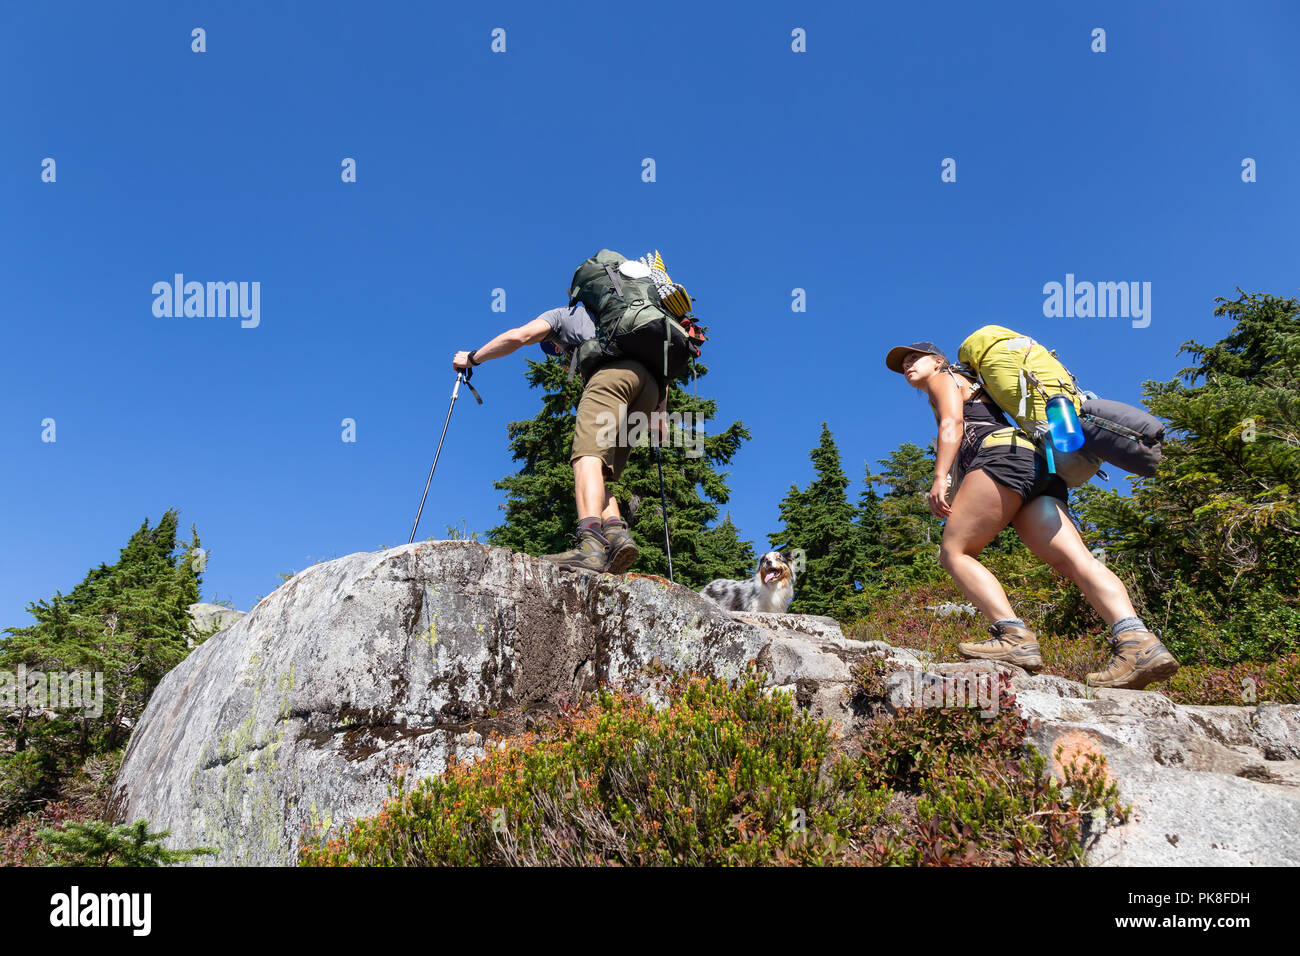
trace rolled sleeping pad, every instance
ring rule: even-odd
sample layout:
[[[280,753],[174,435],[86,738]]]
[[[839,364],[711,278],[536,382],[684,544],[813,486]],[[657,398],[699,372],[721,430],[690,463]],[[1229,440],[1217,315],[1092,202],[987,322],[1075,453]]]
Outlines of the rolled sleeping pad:
[[[1082,451],[1095,458],[1142,477],[1150,477],[1155,474],[1162,456],[1161,445],[1164,433],[1164,424],[1146,411],[1125,403],[1103,399],[1088,399],[1083,405],[1079,418],[1086,440]]]

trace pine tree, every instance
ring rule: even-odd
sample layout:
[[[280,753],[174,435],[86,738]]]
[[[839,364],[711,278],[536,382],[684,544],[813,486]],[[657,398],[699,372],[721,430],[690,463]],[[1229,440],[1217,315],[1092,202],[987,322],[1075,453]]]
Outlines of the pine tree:
[[[864,477],[864,486],[856,507],[852,532],[855,542],[852,552],[851,574],[854,592],[843,600],[834,616],[843,621],[855,620],[867,614],[872,600],[881,594],[884,574],[890,558],[889,552],[884,542],[884,514],[879,496],[875,489],[869,469]]]
[[[934,456],[932,448],[924,449],[912,443],[904,443],[879,462],[883,471],[867,480],[886,489],[880,501],[881,522],[879,539],[884,551],[884,579],[891,584],[909,584],[942,579],[944,575],[938,561],[938,551],[942,537],[942,522],[929,511],[927,496],[934,479]]]
[[[518,471],[494,484],[506,493],[505,522],[489,531],[489,543],[536,555],[568,550],[578,518],[574,504],[573,472],[569,462],[581,382],[568,380],[568,367],[554,357],[543,362],[529,361],[526,373],[530,386],[544,389],[543,407],[533,419],[509,423],[507,431],[514,460],[521,463]],[[717,470],[731,461],[750,432],[739,421],[702,437],[702,455],[688,456],[680,428],[675,428],[668,446],[661,449],[669,529],[676,581],[698,588],[716,576],[737,576],[754,565],[753,549],[735,535],[711,527],[718,517],[718,506],[730,500],[725,473]],[[642,554],[633,570],[666,576],[668,569],[655,449],[648,446],[634,449],[621,479],[610,484]],[[694,422],[713,422],[718,405],[673,382],[669,391],[668,413],[690,414]],[[696,362],[697,377],[702,380],[708,369]]]
[[[740,540],[738,531],[729,512],[722,520],[705,531],[699,538],[700,545],[697,551],[699,578],[705,582],[721,578],[743,578],[753,573],[757,564],[757,558],[751,541]]]
[[[576,376],[570,381],[566,366],[557,360],[549,359],[543,362],[528,361],[526,371],[530,387],[543,389],[542,406],[535,418],[508,423],[506,430],[512,457],[522,464],[517,472],[495,483],[493,487],[506,492],[505,521],[488,532],[489,543],[532,555],[555,553],[566,549],[577,520],[574,498],[574,480],[569,458],[576,421],[576,407],[583,387]]]
[[[1197,360],[1174,381],[1145,383],[1147,409],[1167,420],[1164,458],[1155,477],[1135,480],[1131,496],[1087,485],[1072,496],[1090,544],[1103,546],[1110,566],[1126,581],[1139,612],[1164,631],[1162,638],[1184,662],[1232,663],[1244,659],[1267,659],[1300,650],[1300,372],[1300,300],[1238,291],[1237,299],[1218,298],[1215,314],[1234,321],[1226,337],[1210,346],[1188,341],[1180,350]]]
[[[855,518],[857,543],[855,576],[864,589],[879,579],[879,568],[887,561],[888,550],[884,543],[885,533],[885,517],[880,496],[876,492],[871,475],[868,470],[864,478],[864,489],[860,495]]]
[[[797,581],[797,596],[789,612],[830,615],[840,613],[843,603],[856,594],[854,574],[858,541],[854,531],[854,511],[846,496],[848,480],[843,471],[840,454],[827,424],[823,422],[819,446],[809,454],[814,467],[814,478],[805,490],[793,485],[780,505],[781,530],[768,537],[773,545],[802,550],[804,567]]]
[[[147,820],[141,819],[130,825],[115,825],[97,820],[70,823],[59,829],[42,829],[38,834],[45,842],[55,866],[135,867],[165,866],[189,861],[200,856],[216,854],[216,850],[208,847],[174,850],[166,848],[163,843],[170,831],[151,832]]]
[[[103,713],[96,717],[82,711],[56,710],[41,718],[32,706],[20,707],[0,732],[0,745],[9,744],[15,754],[34,752],[22,765],[26,803],[49,798],[67,775],[91,755],[121,748],[158,681],[187,654],[191,631],[188,605],[199,600],[201,580],[191,554],[200,547],[197,532],[183,548],[177,544],[177,512],[168,510],[153,529],[147,519],[128,541],[115,565],[100,564],[66,595],[60,593],[27,606],[36,623],[8,630],[0,649],[0,667],[13,672],[20,666],[44,672],[94,671],[102,675]],[[25,798],[14,793],[13,778],[0,788],[8,794],[4,804],[11,810],[22,810]],[[40,774],[31,775],[32,766],[39,766]]]

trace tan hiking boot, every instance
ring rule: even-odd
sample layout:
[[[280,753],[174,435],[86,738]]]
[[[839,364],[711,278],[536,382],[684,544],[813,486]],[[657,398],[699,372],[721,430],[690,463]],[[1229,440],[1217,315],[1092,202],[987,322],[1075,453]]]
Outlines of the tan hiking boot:
[[[616,518],[602,524],[601,530],[607,541],[608,564],[606,572],[620,574],[625,572],[634,565],[639,556],[639,551],[626,523]]]
[[[608,564],[607,541],[599,532],[581,528],[575,536],[576,548],[566,552],[542,556],[544,560],[550,561],[564,568],[604,572]]]
[[[1108,639],[1112,654],[1107,671],[1088,673],[1084,682],[1091,687],[1117,688],[1139,690],[1152,682],[1170,677],[1179,669],[1177,661],[1156,635],[1144,630],[1128,630]]]
[[[1027,628],[1015,625],[992,625],[987,629],[994,637],[978,642],[962,642],[958,644],[958,651],[963,657],[1004,662],[1014,664],[1028,671],[1040,670],[1043,665],[1036,634]]]

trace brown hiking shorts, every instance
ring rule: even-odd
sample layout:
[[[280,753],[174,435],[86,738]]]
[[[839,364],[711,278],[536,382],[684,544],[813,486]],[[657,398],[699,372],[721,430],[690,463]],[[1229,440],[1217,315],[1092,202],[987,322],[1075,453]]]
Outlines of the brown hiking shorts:
[[[651,414],[658,406],[660,399],[659,385],[643,364],[635,360],[625,359],[611,362],[594,373],[585,386],[579,402],[570,463],[582,457],[596,457],[602,460],[605,480],[615,480],[621,476],[632,448],[640,435],[650,436]],[[632,412],[644,415],[644,425],[640,416],[627,421]]]

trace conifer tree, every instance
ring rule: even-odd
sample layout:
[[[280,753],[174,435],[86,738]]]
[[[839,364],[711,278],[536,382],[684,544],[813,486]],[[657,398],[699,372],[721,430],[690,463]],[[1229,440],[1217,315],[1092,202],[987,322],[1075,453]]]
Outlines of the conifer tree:
[[[944,575],[938,561],[938,551],[942,537],[942,521],[930,512],[927,501],[928,492],[933,483],[935,462],[932,446],[926,450],[911,442],[901,445],[878,463],[883,466],[882,472],[868,478],[870,482],[887,489],[880,500],[880,522],[879,540],[883,549],[884,579],[891,584],[917,583],[941,579]]]
[[[529,361],[526,373],[530,386],[544,389],[542,408],[533,419],[509,423],[507,432],[514,459],[521,464],[519,470],[494,485],[506,493],[505,522],[489,531],[489,543],[536,555],[561,552],[572,546],[572,535],[578,519],[575,509],[573,473],[569,461],[581,383],[577,377],[569,381],[567,365],[551,357],[543,362]],[[676,426],[667,446],[661,448],[670,537],[676,581],[697,588],[717,576],[738,576],[754,566],[752,547],[734,534],[711,527],[730,495],[722,467],[731,462],[749,432],[739,421],[717,430],[712,426],[718,403],[695,395],[693,389],[674,382],[669,389],[668,413],[690,414],[693,422],[708,422],[708,434],[701,433],[702,455],[687,455],[687,439]],[[634,449],[621,479],[608,486],[619,502],[641,554],[634,571],[667,576],[668,569],[655,449],[648,445]],[[708,369],[696,362],[697,379],[702,381]]]
[[[738,531],[729,512],[722,520],[709,528],[699,536],[699,545],[697,552],[699,579],[705,583],[720,578],[743,578],[752,573],[757,567],[757,558],[751,541],[740,540]]]
[[[60,829],[42,829],[38,834],[44,841],[54,865],[65,866],[130,867],[166,866],[190,861],[200,856],[215,855],[217,851],[209,846],[176,850],[169,849],[163,844],[171,831],[151,832],[147,820],[141,819],[130,825],[115,825],[99,820],[69,823]]]
[[[1234,322],[1226,337],[1211,345],[1189,342],[1180,349],[1196,361],[1173,381],[1145,383],[1147,409],[1167,421],[1163,460],[1155,477],[1135,479],[1131,496],[1092,485],[1071,494],[1091,545],[1101,545],[1113,570],[1125,581],[1138,609],[1183,662],[1230,663],[1245,659],[1268,659],[1300,650],[1300,371],[1300,300],[1238,290],[1236,299],[1218,298],[1214,314]]]
[[[864,477],[863,490],[859,497],[855,518],[857,539],[857,562],[855,576],[864,588],[879,579],[879,569],[887,559],[888,551],[884,542],[885,530],[883,509],[881,499],[875,489],[871,474],[868,470]]]
[[[875,489],[869,469],[854,514],[852,565],[853,592],[842,601],[834,616],[843,621],[852,621],[867,614],[872,599],[879,595],[885,570],[890,562],[889,552],[884,543],[884,513],[881,506],[881,500]]]
[[[793,485],[781,503],[779,513],[783,528],[768,537],[773,545],[802,550],[804,567],[797,581],[797,595],[789,612],[832,615],[841,612],[843,603],[855,595],[855,572],[858,562],[856,551],[859,542],[855,533],[854,510],[847,498],[848,480],[843,471],[839,450],[827,425],[823,421],[819,446],[810,452],[815,476],[805,490]]]
[[[32,705],[19,708],[0,727],[0,749],[12,749],[15,755],[31,753],[19,763],[13,762],[0,789],[7,795],[3,803],[11,812],[52,795],[63,778],[91,755],[121,748],[159,679],[187,654],[191,631],[188,606],[199,600],[201,580],[193,555],[200,543],[196,532],[184,547],[177,547],[177,511],[169,509],[152,529],[147,519],[128,541],[115,565],[100,564],[66,595],[60,593],[27,606],[36,623],[8,630],[0,648],[0,669],[45,672],[87,671],[102,674],[103,708],[99,716],[66,707],[40,715]]]

